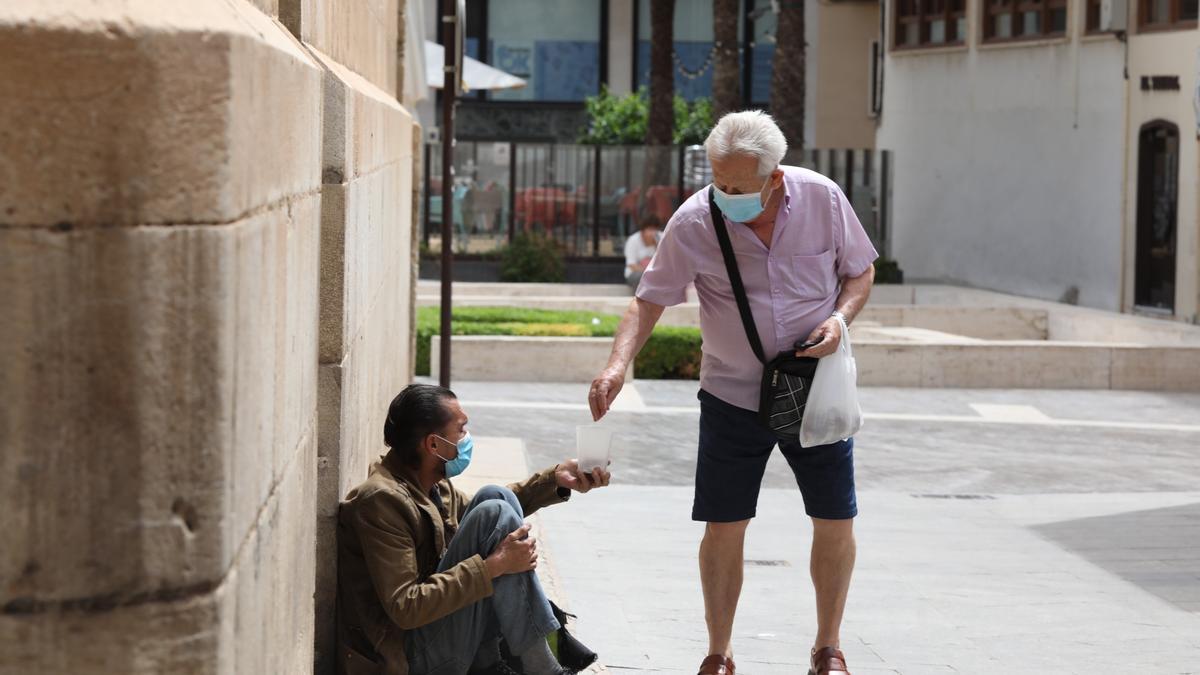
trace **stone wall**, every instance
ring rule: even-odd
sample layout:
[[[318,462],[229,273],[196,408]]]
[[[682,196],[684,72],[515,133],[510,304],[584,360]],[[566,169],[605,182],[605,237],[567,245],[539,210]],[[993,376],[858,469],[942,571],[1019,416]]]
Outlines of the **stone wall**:
[[[0,358],[0,522],[0,673],[293,673],[313,670],[314,644],[331,634],[333,611],[313,607],[331,599],[332,517],[339,495],[365,476],[368,458],[378,452],[386,400],[409,380],[412,120],[395,100],[400,1],[210,0],[168,4],[149,0],[11,0],[0,5]]]
[[[323,171],[319,405],[320,412],[318,538],[318,671],[329,665],[334,636],[334,604],[336,585],[336,552],[334,548],[338,499],[366,477],[369,462],[383,452],[382,433],[387,405],[412,374],[409,351],[411,280],[412,118],[390,95],[321,53],[315,53],[327,69],[324,82],[326,127]]]

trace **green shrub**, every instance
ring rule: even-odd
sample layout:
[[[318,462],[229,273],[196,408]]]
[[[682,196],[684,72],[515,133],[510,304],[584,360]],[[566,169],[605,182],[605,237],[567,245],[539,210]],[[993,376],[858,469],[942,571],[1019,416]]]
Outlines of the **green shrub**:
[[[880,284],[904,284],[904,279],[903,272],[896,261],[892,259],[884,257],[880,257],[875,263],[875,283]]]
[[[522,234],[515,237],[512,242],[500,250],[500,278],[501,282],[548,283],[559,283],[565,281],[565,263],[563,247],[549,237],[537,234]]]
[[[691,145],[702,144],[714,125],[711,100],[706,98],[699,98],[689,105],[681,96],[676,95],[674,101],[674,144],[679,145]]]
[[[457,335],[489,335],[613,337],[620,320],[619,316],[576,310],[546,310],[504,307],[463,307],[454,309],[452,315],[452,334]],[[655,329],[635,362],[635,371],[638,377],[649,379],[699,379],[701,341],[699,328],[660,326]],[[440,310],[436,307],[423,307],[418,310],[417,325],[417,352],[416,375],[427,376],[431,374],[431,358],[430,339],[439,334]],[[604,364],[597,364],[598,371]]]
[[[588,126],[578,138],[579,144],[602,145],[639,145],[645,142],[648,119],[648,101],[645,88],[621,97],[614,96],[604,87],[599,95],[585,98],[585,108],[589,119]]]
[[[699,329],[687,327],[657,326],[636,359],[634,368],[635,376],[644,379],[699,379],[701,356],[701,339]]]
[[[649,115],[648,93],[644,86],[635,92],[620,97],[611,95],[605,87],[598,96],[585,98],[585,107],[588,117],[588,125],[578,138],[579,144],[600,145],[644,145]],[[673,102],[674,122],[673,143],[677,145],[690,145],[703,143],[713,125],[711,99],[701,98],[690,104],[679,95],[675,95]]]

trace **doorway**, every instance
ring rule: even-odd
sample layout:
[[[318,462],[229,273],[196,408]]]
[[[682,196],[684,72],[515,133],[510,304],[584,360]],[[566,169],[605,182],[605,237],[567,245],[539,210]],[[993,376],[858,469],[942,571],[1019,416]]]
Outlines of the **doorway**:
[[[1159,120],[1145,124],[1139,133],[1139,149],[1135,272],[1135,306],[1174,314],[1177,241],[1178,173],[1180,141],[1178,127],[1171,123]]]

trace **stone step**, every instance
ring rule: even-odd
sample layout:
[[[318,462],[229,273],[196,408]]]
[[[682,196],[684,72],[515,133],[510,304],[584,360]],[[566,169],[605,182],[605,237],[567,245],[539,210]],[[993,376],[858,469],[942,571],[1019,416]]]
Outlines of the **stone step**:
[[[629,298],[633,295],[631,288],[624,284],[578,284],[556,283],[512,283],[490,282],[455,282],[451,290],[456,297],[492,296],[513,297],[540,296],[538,297],[584,296],[622,297]],[[439,296],[441,285],[439,281],[421,279],[418,283],[418,295]]]
[[[854,343],[860,385],[926,388],[1013,388],[1145,390],[1158,391],[1200,391],[1200,347],[1172,347],[1036,341],[973,341],[950,335],[950,339],[915,342],[886,341],[863,339]],[[610,338],[487,336],[453,336],[452,379],[470,381],[553,382],[590,382],[606,363],[613,343]],[[440,340],[432,337],[432,362],[436,374]],[[626,381],[633,381],[632,367]]]

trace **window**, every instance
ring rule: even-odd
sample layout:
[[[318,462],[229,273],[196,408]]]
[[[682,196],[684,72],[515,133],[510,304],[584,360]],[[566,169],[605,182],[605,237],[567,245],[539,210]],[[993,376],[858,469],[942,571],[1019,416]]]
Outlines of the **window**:
[[[1085,29],[1087,33],[1096,33],[1101,32],[1100,24],[1101,20],[1101,0],[1086,0],[1086,22]]]
[[[713,0],[676,0],[674,13],[673,32],[675,78],[675,92],[688,101],[711,97],[712,93],[714,51],[713,20]],[[637,79],[635,87],[649,87],[651,30],[650,5],[653,0],[642,0],[638,3],[636,55],[635,53]],[[737,36],[743,36],[745,16],[744,1],[739,4]],[[767,83],[769,84],[770,56],[773,52],[773,42],[767,53]],[[757,47],[753,53],[755,67],[759,64]],[[774,36],[773,27],[769,35]]]
[[[1139,23],[1142,28],[1151,30],[1180,29],[1194,28],[1197,24],[1197,14],[1198,4],[1197,0],[1141,0],[1139,10]]]
[[[897,0],[895,7],[894,32],[894,48],[928,47],[964,44],[966,35],[965,0]]]
[[[602,17],[600,0],[573,0],[569,2],[545,2],[541,0],[489,0],[486,4],[486,63],[527,80],[527,86],[520,89],[491,92],[491,100],[516,101],[580,101],[599,92],[601,47],[600,40]],[[472,47],[468,38],[468,49],[478,52],[479,46]]]
[[[1067,23],[1067,0],[984,0],[984,41],[999,41],[1042,38],[1065,35]]]

